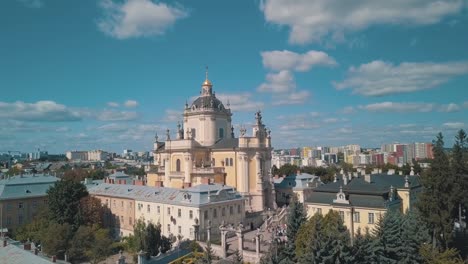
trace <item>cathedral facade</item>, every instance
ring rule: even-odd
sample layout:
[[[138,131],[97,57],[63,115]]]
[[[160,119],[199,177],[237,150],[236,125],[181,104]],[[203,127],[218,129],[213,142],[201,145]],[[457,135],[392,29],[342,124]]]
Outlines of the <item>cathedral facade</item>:
[[[232,124],[232,114],[229,103],[225,106],[216,96],[212,89],[212,85],[207,76],[203,83],[200,96],[190,105],[186,103],[183,115],[183,124],[178,124],[175,134],[166,130],[165,140],[161,140],[156,136],[154,144],[154,162],[158,169],[157,173],[148,177],[148,185],[160,186],[176,188],[186,188],[204,183],[219,183],[234,187],[245,199],[245,207],[247,211],[257,212],[275,206],[272,180],[270,172],[271,166],[271,137],[270,132],[263,123],[261,112],[255,113],[255,123],[252,128],[252,135],[248,136],[245,128],[240,128],[239,135],[235,135],[234,128]]]

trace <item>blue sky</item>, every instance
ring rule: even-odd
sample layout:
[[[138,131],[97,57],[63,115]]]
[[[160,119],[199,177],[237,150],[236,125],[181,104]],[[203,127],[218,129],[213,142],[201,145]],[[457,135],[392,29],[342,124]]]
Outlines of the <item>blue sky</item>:
[[[357,0],[344,4],[339,0],[191,1],[110,0],[86,1],[56,0],[9,0],[0,2],[0,151],[9,150],[31,151],[38,148],[54,153],[77,149],[102,149],[119,152],[123,149],[150,150],[155,132],[162,134],[168,128],[174,131],[186,101],[198,96],[204,77],[205,65],[209,65],[209,75],[218,97],[231,103],[236,135],[241,125],[248,126],[253,122],[255,110],[262,110],[266,125],[272,130],[274,148],[285,148],[301,146],[359,144],[366,147],[377,147],[386,142],[429,142],[440,131],[444,133],[447,144],[452,144],[456,130],[468,127],[468,0],[419,0],[389,1]]]

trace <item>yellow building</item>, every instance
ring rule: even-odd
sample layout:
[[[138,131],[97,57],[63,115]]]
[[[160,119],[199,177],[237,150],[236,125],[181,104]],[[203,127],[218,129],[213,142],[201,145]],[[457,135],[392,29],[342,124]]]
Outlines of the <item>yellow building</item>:
[[[406,212],[411,209],[419,192],[422,188],[418,176],[410,176],[379,174],[359,176],[356,172],[353,176],[347,175],[342,175],[332,183],[322,185],[314,189],[312,194],[305,200],[305,206],[309,217],[317,213],[326,214],[331,210],[338,211],[340,215],[351,234],[355,234],[359,229],[364,233],[366,229],[373,230],[379,218],[383,216],[387,210],[399,210],[402,212]]]
[[[263,123],[260,111],[255,114],[255,122],[252,128],[252,135],[248,136],[245,128],[241,128],[237,137],[232,124],[232,114],[229,103],[225,106],[216,96],[212,89],[212,85],[207,76],[202,85],[201,94],[191,105],[186,103],[183,115],[183,125],[178,124],[175,137],[167,130],[165,141],[160,141],[157,135],[154,145],[154,151],[155,163],[158,167],[158,172],[148,175],[147,181],[149,186],[162,186],[176,188],[186,188],[210,181],[234,187],[242,194],[246,201],[245,208],[249,211],[262,211],[266,208],[274,207],[274,197],[270,173],[271,163],[271,141],[270,132]]]

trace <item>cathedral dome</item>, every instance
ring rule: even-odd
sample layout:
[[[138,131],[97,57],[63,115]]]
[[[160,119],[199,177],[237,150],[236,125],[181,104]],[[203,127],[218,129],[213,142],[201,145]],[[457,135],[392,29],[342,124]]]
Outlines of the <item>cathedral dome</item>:
[[[199,97],[192,103],[191,108],[194,109],[194,108],[197,109],[210,108],[215,109],[224,110],[225,108],[222,102],[213,95],[209,95],[211,96],[201,96]]]

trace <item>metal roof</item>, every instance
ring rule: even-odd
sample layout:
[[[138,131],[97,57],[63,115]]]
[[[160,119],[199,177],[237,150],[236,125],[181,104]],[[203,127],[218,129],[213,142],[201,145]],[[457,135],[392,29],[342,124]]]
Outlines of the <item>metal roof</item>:
[[[31,174],[29,175],[20,175],[0,180],[0,200],[15,199],[19,199],[36,197],[47,196],[47,190],[52,186],[61,179],[50,175],[44,174]]]
[[[184,189],[179,189],[163,187],[141,186],[134,185],[116,184],[101,183],[96,185],[87,185],[89,194],[104,196],[124,198],[140,201],[152,202],[166,204],[182,205],[186,206],[199,207],[206,204],[218,202],[224,202],[230,200],[240,200],[244,199],[240,194],[231,187],[218,184],[203,184]]]

